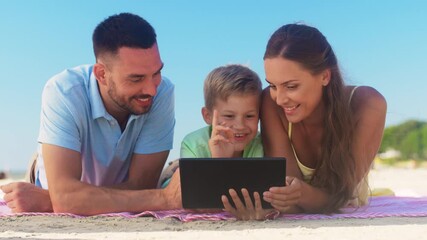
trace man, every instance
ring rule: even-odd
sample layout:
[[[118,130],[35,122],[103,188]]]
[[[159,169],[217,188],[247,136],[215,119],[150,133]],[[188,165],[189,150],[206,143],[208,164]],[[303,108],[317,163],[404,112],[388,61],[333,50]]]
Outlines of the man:
[[[41,119],[35,185],[28,183],[14,183],[0,187],[5,193],[4,199],[13,212],[43,211],[66,212],[84,215],[89,215],[112,212],[155,210],[181,208],[181,200],[178,174],[172,178],[171,185],[161,190],[155,188],[162,169],[172,146],[175,121],[174,114],[174,86],[169,80],[160,76],[163,66],[157,44],[155,31],[149,23],[140,17],[129,13],[122,13],[108,18],[98,25],[93,34],[93,44],[96,61],[94,65],[81,66],[64,71],[49,80],[43,91]]]

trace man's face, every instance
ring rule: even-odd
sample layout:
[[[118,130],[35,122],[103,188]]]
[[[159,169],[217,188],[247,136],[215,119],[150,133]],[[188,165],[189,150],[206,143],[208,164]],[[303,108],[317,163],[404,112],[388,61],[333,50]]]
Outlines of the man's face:
[[[160,58],[159,52],[156,44],[148,49],[132,48],[124,47],[119,49],[117,56],[113,58],[108,65],[106,72],[106,90],[107,96],[103,96],[104,103],[108,112],[115,117],[129,114],[140,115],[148,112],[152,106],[153,98],[157,92],[157,88],[161,81],[161,71],[163,64]]]

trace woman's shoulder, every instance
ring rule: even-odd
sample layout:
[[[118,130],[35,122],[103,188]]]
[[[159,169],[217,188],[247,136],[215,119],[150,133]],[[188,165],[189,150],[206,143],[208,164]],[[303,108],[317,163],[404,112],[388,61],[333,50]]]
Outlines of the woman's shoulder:
[[[385,112],[387,107],[386,99],[384,97],[379,91],[372,87],[368,86],[346,86],[346,92],[350,101],[350,105],[352,109],[355,114],[363,114],[368,111],[374,110],[381,113]]]
[[[385,98],[384,97],[379,91],[372,87],[368,86],[346,86],[346,91],[347,95],[352,97],[351,102],[362,103],[371,102],[380,104],[385,102]]]

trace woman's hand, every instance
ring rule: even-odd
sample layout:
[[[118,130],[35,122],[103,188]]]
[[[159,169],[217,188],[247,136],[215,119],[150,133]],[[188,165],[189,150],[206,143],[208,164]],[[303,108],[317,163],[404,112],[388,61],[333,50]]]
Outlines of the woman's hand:
[[[244,199],[244,204],[240,199],[237,193],[234,189],[230,189],[229,193],[234,204],[235,208],[231,205],[227,197],[224,194],[221,198],[224,206],[224,210],[230,213],[235,216],[239,220],[264,220],[278,215],[277,210],[271,209],[263,209],[261,204],[261,200],[260,196],[258,192],[254,192],[254,196],[255,204],[253,204],[248,191],[244,187],[241,191]]]
[[[286,186],[280,187],[271,187],[268,191],[263,193],[263,199],[268,202],[276,209],[283,213],[295,212],[295,207],[297,207],[299,202],[302,195],[302,189],[303,181],[295,177],[287,176],[286,179]]]

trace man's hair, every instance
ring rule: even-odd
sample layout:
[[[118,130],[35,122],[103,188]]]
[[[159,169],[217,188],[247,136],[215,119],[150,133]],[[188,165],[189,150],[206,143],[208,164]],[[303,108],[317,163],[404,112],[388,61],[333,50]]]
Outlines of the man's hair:
[[[117,54],[119,48],[124,47],[149,49],[156,43],[156,34],[154,28],[144,19],[139,16],[129,13],[121,13],[119,14],[110,16],[99,24],[94,30],[92,38],[95,57],[97,58],[107,53],[113,55]]]
[[[215,101],[218,99],[225,101],[233,94],[241,94],[239,95],[254,94],[260,96],[262,91],[262,84],[258,75],[253,71],[247,67],[242,65],[234,64],[223,66],[213,69],[208,75],[205,80],[204,85],[204,89],[205,107],[210,110],[212,110],[215,104]]]

